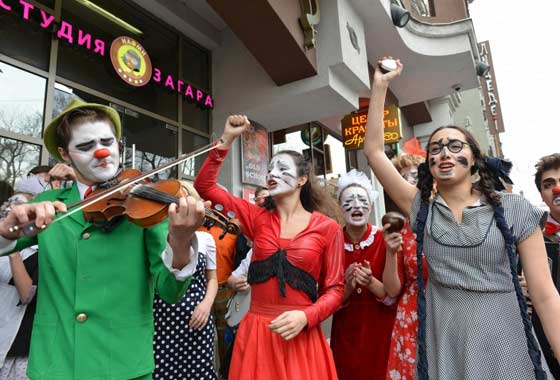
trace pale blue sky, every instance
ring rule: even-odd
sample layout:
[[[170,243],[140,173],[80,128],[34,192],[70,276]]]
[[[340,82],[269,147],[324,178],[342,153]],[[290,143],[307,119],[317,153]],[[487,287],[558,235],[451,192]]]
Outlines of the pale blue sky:
[[[506,132],[501,134],[504,153],[515,164],[511,175],[515,183],[514,193],[523,191],[524,195],[536,205],[542,201],[534,183],[534,164],[541,156],[560,151],[560,124],[556,112],[560,107],[557,94],[560,89],[560,57],[557,46],[559,35],[556,18],[560,12],[560,2],[556,0],[542,0],[537,2],[522,0],[475,0],[470,7],[471,16],[474,23],[478,41],[490,40]]]

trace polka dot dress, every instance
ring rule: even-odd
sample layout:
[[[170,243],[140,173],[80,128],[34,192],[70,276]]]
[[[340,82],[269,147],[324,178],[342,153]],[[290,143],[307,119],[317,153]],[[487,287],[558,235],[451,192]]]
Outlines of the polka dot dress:
[[[186,294],[179,303],[172,305],[168,304],[156,295],[154,302],[154,314],[155,326],[154,347],[155,369],[153,375],[153,379],[170,380],[182,380],[186,379],[201,380],[214,380],[216,377],[213,365],[214,349],[214,322],[211,315],[206,326],[203,330],[190,330],[189,325],[190,318],[195,308],[203,299],[205,295],[207,283],[205,274],[207,265],[206,255],[198,254],[198,261],[195,274]]]

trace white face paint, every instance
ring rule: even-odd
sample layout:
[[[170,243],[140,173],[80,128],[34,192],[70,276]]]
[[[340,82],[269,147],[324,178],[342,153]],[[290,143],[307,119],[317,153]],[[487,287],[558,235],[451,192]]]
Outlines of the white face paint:
[[[297,187],[297,169],[293,158],[287,154],[278,154],[273,157],[268,166],[267,185],[270,196],[274,196],[291,192]]]
[[[119,155],[118,142],[112,127],[108,122],[102,121],[96,121],[92,122],[87,122],[73,128],[72,133],[72,137],[68,146],[68,153],[74,167],[84,178],[97,183],[107,181],[115,176],[119,167]]]
[[[350,186],[343,191],[340,197],[340,204],[343,210],[344,217],[346,224],[356,226],[363,226],[368,223],[368,221],[371,209],[368,195],[366,190],[359,186]]]
[[[409,183],[415,186],[418,182],[418,171],[416,166],[410,166],[403,168],[400,172],[401,176]]]

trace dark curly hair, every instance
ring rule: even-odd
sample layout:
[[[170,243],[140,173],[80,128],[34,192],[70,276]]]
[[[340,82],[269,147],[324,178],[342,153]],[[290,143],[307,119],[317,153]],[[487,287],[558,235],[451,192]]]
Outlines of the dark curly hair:
[[[542,176],[545,171],[551,170],[555,170],[560,168],[560,153],[556,153],[541,157],[535,166],[536,171],[535,174],[535,184],[539,192],[541,192],[541,186]]]
[[[495,180],[494,175],[486,166],[485,160],[485,156],[481,151],[480,146],[471,133],[460,127],[451,125],[437,128],[430,136],[428,142],[428,147],[434,135],[438,132],[444,129],[454,129],[464,134],[467,143],[473,153],[474,165],[471,169],[471,174],[479,173],[480,180],[473,185],[473,190],[479,190],[495,208],[501,204],[501,198],[494,185]],[[429,154],[427,154],[425,162],[419,167],[418,174],[418,182],[417,186],[421,193],[422,202],[426,202],[431,198],[433,187],[433,178],[429,170]]]
[[[532,325],[528,315],[526,302],[519,281],[517,273],[517,264],[515,248],[515,240],[505,218],[504,210],[502,204],[500,194],[495,190],[499,183],[495,172],[488,167],[485,155],[481,153],[480,147],[471,133],[458,126],[443,126],[433,131],[428,140],[428,146],[436,133],[444,129],[455,129],[463,134],[473,153],[474,164],[471,170],[471,174],[479,173],[480,181],[473,184],[473,190],[477,190],[483,193],[494,209],[494,214],[497,226],[504,237],[514,287],[522,317],[529,355],[532,362],[537,380],[546,380],[547,376],[542,367],[540,350],[532,331]],[[434,180],[429,170],[429,152],[425,162],[418,167],[418,182],[417,186],[420,191],[421,201],[420,209],[416,219],[417,245],[417,259],[418,273],[423,273],[422,263],[423,253],[424,231],[429,210],[429,204],[433,189]],[[423,276],[419,275],[417,279],[419,289],[417,302],[419,327],[418,328],[417,358],[418,380],[428,380],[429,376],[425,337],[426,315],[426,303],[424,289]]]

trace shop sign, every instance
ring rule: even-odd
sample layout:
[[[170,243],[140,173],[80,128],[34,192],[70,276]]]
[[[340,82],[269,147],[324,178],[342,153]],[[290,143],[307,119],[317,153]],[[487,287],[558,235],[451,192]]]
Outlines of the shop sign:
[[[187,101],[193,102],[202,108],[214,108],[213,97],[201,90],[190,85],[179,79],[174,78],[171,74],[162,73],[158,68],[152,68],[150,57],[142,45],[132,38],[121,35],[112,42],[109,55],[114,69],[121,79],[129,85],[139,87],[146,85],[151,80],[171,90],[176,91],[185,97]],[[24,20],[29,21],[31,12],[39,12],[41,19],[40,26],[44,29],[49,29],[53,31],[53,35],[71,45],[75,44],[90,51],[94,54],[105,57],[106,49],[106,42],[75,26],[65,20],[61,20],[60,24],[55,22],[55,17],[47,12],[24,0],[20,0],[22,16]],[[12,7],[0,0],[0,9],[9,12],[13,11]]]
[[[268,134],[265,128],[254,124],[254,132],[246,132],[242,134],[241,142],[242,152],[241,162],[242,168],[242,183],[260,186],[266,186],[266,181],[268,158]]]
[[[353,150],[362,149],[364,144],[368,110],[365,110],[347,115],[341,121],[342,128],[343,143],[346,150]],[[402,138],[399,108],[395,105],[388,105],[384,110],[384,143],[389,144],[397,142]]]
[[[501,109],[499,96],[491,51],[489,41],[485,41],[478,44],[479,56],[481,61],[489,65],[490,69],[486,75],[480,79],[483,94],[485,103],[485,110],[487,117],[489,129],[492,135],[503,132],[505,131]]]
[[[121,79],[130,85],[138,87],[146,85],[149,81],[152,75],[152,66],[150,58],[146,51],[139,42],[129,37],[123,36],[117,38],[112,42],[110,50],[110,57],[113,67]]]

